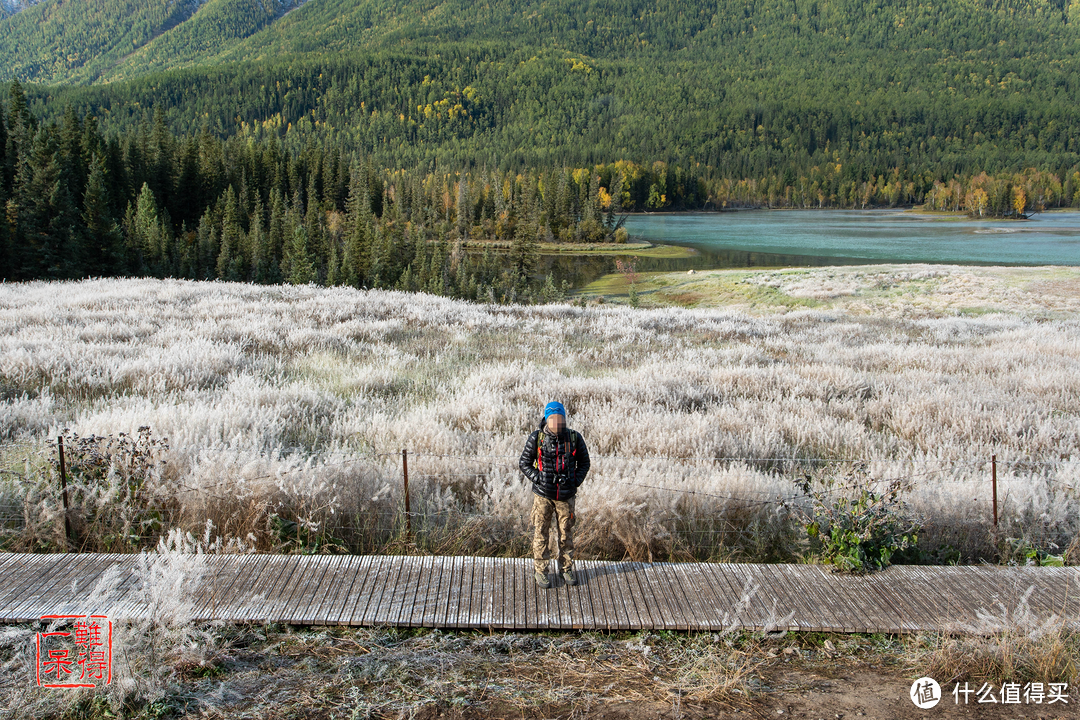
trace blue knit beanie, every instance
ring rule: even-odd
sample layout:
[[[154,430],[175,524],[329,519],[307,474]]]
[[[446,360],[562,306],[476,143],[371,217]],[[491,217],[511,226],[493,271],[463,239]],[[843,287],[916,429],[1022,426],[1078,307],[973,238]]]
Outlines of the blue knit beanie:
[[[546,420],[549,416],[554,414],[561,415],[565,418],[566,414],[564,406],[560,403],[554,401],[547,404],[544,410],[544,419]]]

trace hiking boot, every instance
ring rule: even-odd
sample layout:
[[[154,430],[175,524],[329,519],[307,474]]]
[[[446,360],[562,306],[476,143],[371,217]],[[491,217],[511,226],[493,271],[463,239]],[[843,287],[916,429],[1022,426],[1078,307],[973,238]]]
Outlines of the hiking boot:
[[[548,589],[551,585],[550,581],[548,577],[545,573],[541,573],[537,571],[535,574],[535,579],[538,586],[543,589]]]
[[[562,575],[566,585],[573,586],[577,584],[576,578],[572,570],[569,569],[564,571]]]

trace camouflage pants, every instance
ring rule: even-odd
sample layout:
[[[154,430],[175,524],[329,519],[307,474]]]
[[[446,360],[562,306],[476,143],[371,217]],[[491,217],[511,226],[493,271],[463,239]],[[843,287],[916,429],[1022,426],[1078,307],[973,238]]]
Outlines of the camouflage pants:
[[[547,574],[550,555],[549,540],[552,515],[557,517],[559,555],[558,560],[561,572],[573,569],[573,555],[574,499],[567,501],[555,501],[535,495],[531,516],[531,520],[534,527],[533,546],[534,569],[541,574]]]

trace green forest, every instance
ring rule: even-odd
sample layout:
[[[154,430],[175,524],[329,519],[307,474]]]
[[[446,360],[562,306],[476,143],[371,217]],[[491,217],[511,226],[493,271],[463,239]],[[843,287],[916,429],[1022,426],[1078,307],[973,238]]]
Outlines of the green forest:
[[[469,2],[426,0],[209,0],[203,3],[47,0],[0,19],[0,78],[16,80],[4,109],[4,278],[64,277],[115,272],[278,281],[309,277],[293,271],[297,253],[310,259],[314,282],[430,288],[469,297],[517,297],[546,287],[532,265],[536,242],[614,240],[620,212],[753,207],[856,208],[915,205],[992,217],[1080,204],[1080,73],[1080,0],[813,1],[563,0]],[[512,269],[503,251],[482,259],[475,242],[511,243],[521,237]],[[87,211],[98,181],[108,190],[100,215]],[[110,248],[94,262],[90,248]],[[363,187],[369,203],[354,201]]]

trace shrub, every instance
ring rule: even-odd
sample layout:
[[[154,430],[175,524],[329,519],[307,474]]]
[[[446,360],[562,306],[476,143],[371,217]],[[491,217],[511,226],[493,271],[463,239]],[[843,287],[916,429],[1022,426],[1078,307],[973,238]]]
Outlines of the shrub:
[[[811,511],[804,514],[806,518],[805,528],[811,542],[818,544],[820,556],[824,561],[844,571],[861,572],[887,567],[895,553],[915,545],[920,527],[899,497],[902,489],[901,481],[892,481],[883,494],[868,488],[860,488],[854,497],[838,494],[843,489],[824,487],[814,488],[810,479],[801,482],[800,486],[811,502]]]

